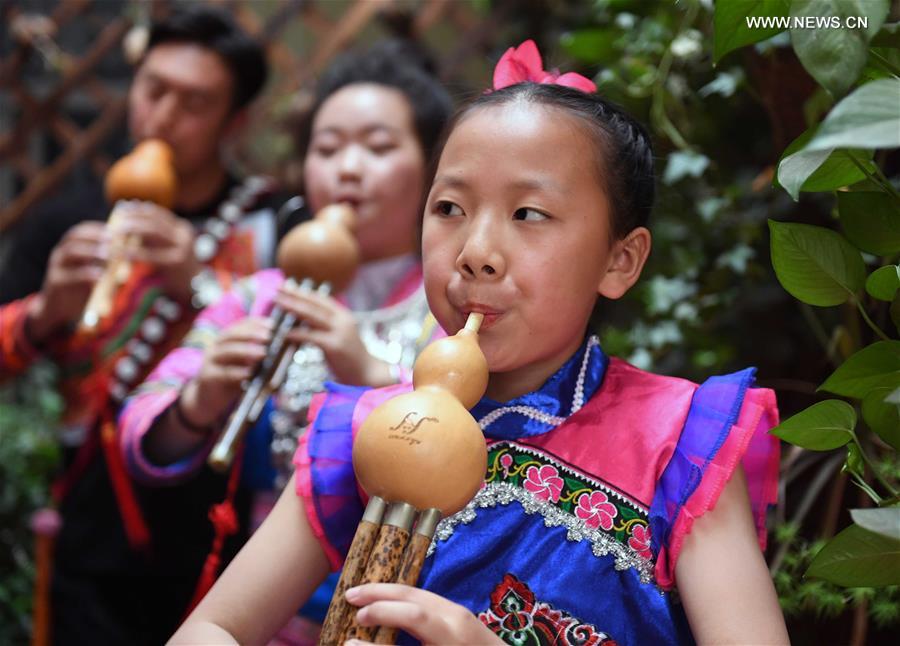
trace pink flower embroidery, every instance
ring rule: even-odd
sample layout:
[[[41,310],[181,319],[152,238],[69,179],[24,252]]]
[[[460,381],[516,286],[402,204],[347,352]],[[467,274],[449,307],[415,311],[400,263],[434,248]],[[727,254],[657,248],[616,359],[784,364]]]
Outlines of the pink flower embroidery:
[[[503,468],[504,477],[509,477],[509,469],[512,465],[514,461],[512,457],[509,453],[504,453],[500,458],[500,463]]]
[[[498,90],[508,86],[527,81],[544,84],[554,84],[566,86],[588,93],[596,93],[596,86],[591,80],[577,73],[560,74],[558,70],[544,71],[541,56],[534,41],[529,39],[516,48],[509,48],[495,66],[493,78],[493,89]]]
[[[629,538],[628,545],[642,557],[649,560],[652,556],[650,548],[651,534],[649,526],[641,524],[635,524],[632,530],[632,536]]]
[[[575,512],[578,517],[584,520],[586,525],[593,528],[601,527],[605,530],[611,530],[613,523],[613,519],[618,513],[617,509],[612,503],[608,502],[608,497],[603,491],[594,491],[590,493],[584,493],[579,497],[577,506]]]
[[[558,502],[563,486],[563,480],[559,476],[558,471],[553,465],[544,465],[539,468],[536,466],[532,466],[526,471],[527,478],[524,483],[525,489],[534,494],[536,497],[553,502]]]

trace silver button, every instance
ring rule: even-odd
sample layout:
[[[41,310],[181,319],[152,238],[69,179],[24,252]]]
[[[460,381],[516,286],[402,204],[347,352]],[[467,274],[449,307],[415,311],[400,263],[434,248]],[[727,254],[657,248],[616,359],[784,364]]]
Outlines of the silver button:
[[[145,340],[151,344],[155,344],[163,340],[166,334],[166,326],[162,319],[152,316],[144,320],[140,328],[141,335]]]
[[[219,207],[219,216],[228,223],[233,223],[239,220],[243,212],[239,206],[230,201],[226,201]]]
[[[230,225],[221,219],[213,218],[206,223],[206,228],[208,232],[214,236],[217,240],[221,241],[228,237],[231,230]]]
[[[194,245],[194,250],[197,260],[204,263],[211,261],[218,251],[218,242],[215,237],[208,233],[204,233],[197,236]]]
[[[168,322],[175,322],[181,317],[181,306],[173,300],[164,296],[160,296],[156,301],[154,305],[154,310],[157,313]]]
[[[115,366],[115,375],[122,381],[130,384],[138,377],[139,367],[136,361],[131,356],[125,356],[118,360]]]
[[[137,339],[133,339],[127,343],[126,348],[131,356],[140,364],[146,364],[152,359],[153,353],[152,348],[145,343]]]

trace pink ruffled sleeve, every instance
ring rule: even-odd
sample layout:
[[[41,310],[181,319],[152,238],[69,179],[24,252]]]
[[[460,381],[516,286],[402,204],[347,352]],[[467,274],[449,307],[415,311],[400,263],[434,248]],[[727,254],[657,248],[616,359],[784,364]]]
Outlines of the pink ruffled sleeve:
[[[778,422],[778,413],[774,393],[767,389],[751,388],[754,370],[747,370],[733,375],[710,379],[699,388],[695,394],[688,417],[672,458],[660,478],[651,508],[651,525],[654,552],[657,556],[655,572],[658,585],[668,589],[675,585],[675,569],[685,538],[690,532],[694,521],[715,506],[725,486],[740,464],[746,476],[753,517],[756,524],[760,549],[766,549],[766,515],[768,507],[776,502],[780,446],[778,439],[768,432]]]
[[[333,570],[339,570],[363,512],[362,500],[358,494],[352,463],[352,420],[357,401],[366,389],[326,383],[326,392],[314,396],[308,413],[310,423],[306,433],[300,438],[294,458],[296,492],[302,502],[312,531],[323,548]]]

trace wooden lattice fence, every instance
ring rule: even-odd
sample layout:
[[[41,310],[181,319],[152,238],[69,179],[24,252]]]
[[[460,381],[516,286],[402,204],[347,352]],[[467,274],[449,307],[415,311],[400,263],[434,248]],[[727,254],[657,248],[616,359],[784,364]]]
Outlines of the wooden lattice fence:
[[[134,26],[163,15],[179,3],[174,0],[8,0],[0,4],[0,234],[26,215],[31,207],[55,191],[77,169],[101,177],[123,147],[126,94],[131,71],[123,55],[123,41]],[[484,72],[500,23],[512,14],[513,0],[489,3],[476,0],[194,0],[222,6],[233,12],[238,21],[267,45],[272,69],[272,82],[254,108],[255,122],[250,132],[269,129],[269,138],[253,136],[254,141],[290,136],[271,132],[273,124],[302,101],[303,93],[335,55],[352,45],[390,34],[392,25],[403,24],[408,34],[436,51],[440,76],[456,83],[474,68]],[[288,155],[255,155],[270,161],[266,171],[291,175]],[[238,149],[238,157],[253,170],[259,170],[252,151],[246,146]],[[272,158],[279,160],[280,168],[271,168]]]

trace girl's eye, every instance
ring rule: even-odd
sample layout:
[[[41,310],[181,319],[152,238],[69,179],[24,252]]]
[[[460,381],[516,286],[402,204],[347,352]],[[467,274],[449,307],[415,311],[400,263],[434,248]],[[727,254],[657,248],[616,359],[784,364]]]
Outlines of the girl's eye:
[[[444,216],[458,216],[463,214],[461,207],[449,201],[441,200],[435,203],[435,211]]]
[[[515,220],[528,221],[539,221],[547,219],[549,216],[537,210],[523,207],[516,210],[513,216]]]
[[[329,157],[333,155],[337,152],[337,146],[327,145],[323,144],[315,145],[313,149],[316,154],[322,157]]]
[[[371,151],[377,155],[384,155],[390,152],[396,148],[395,144],[392,142],[371,142],[368,146]]]

